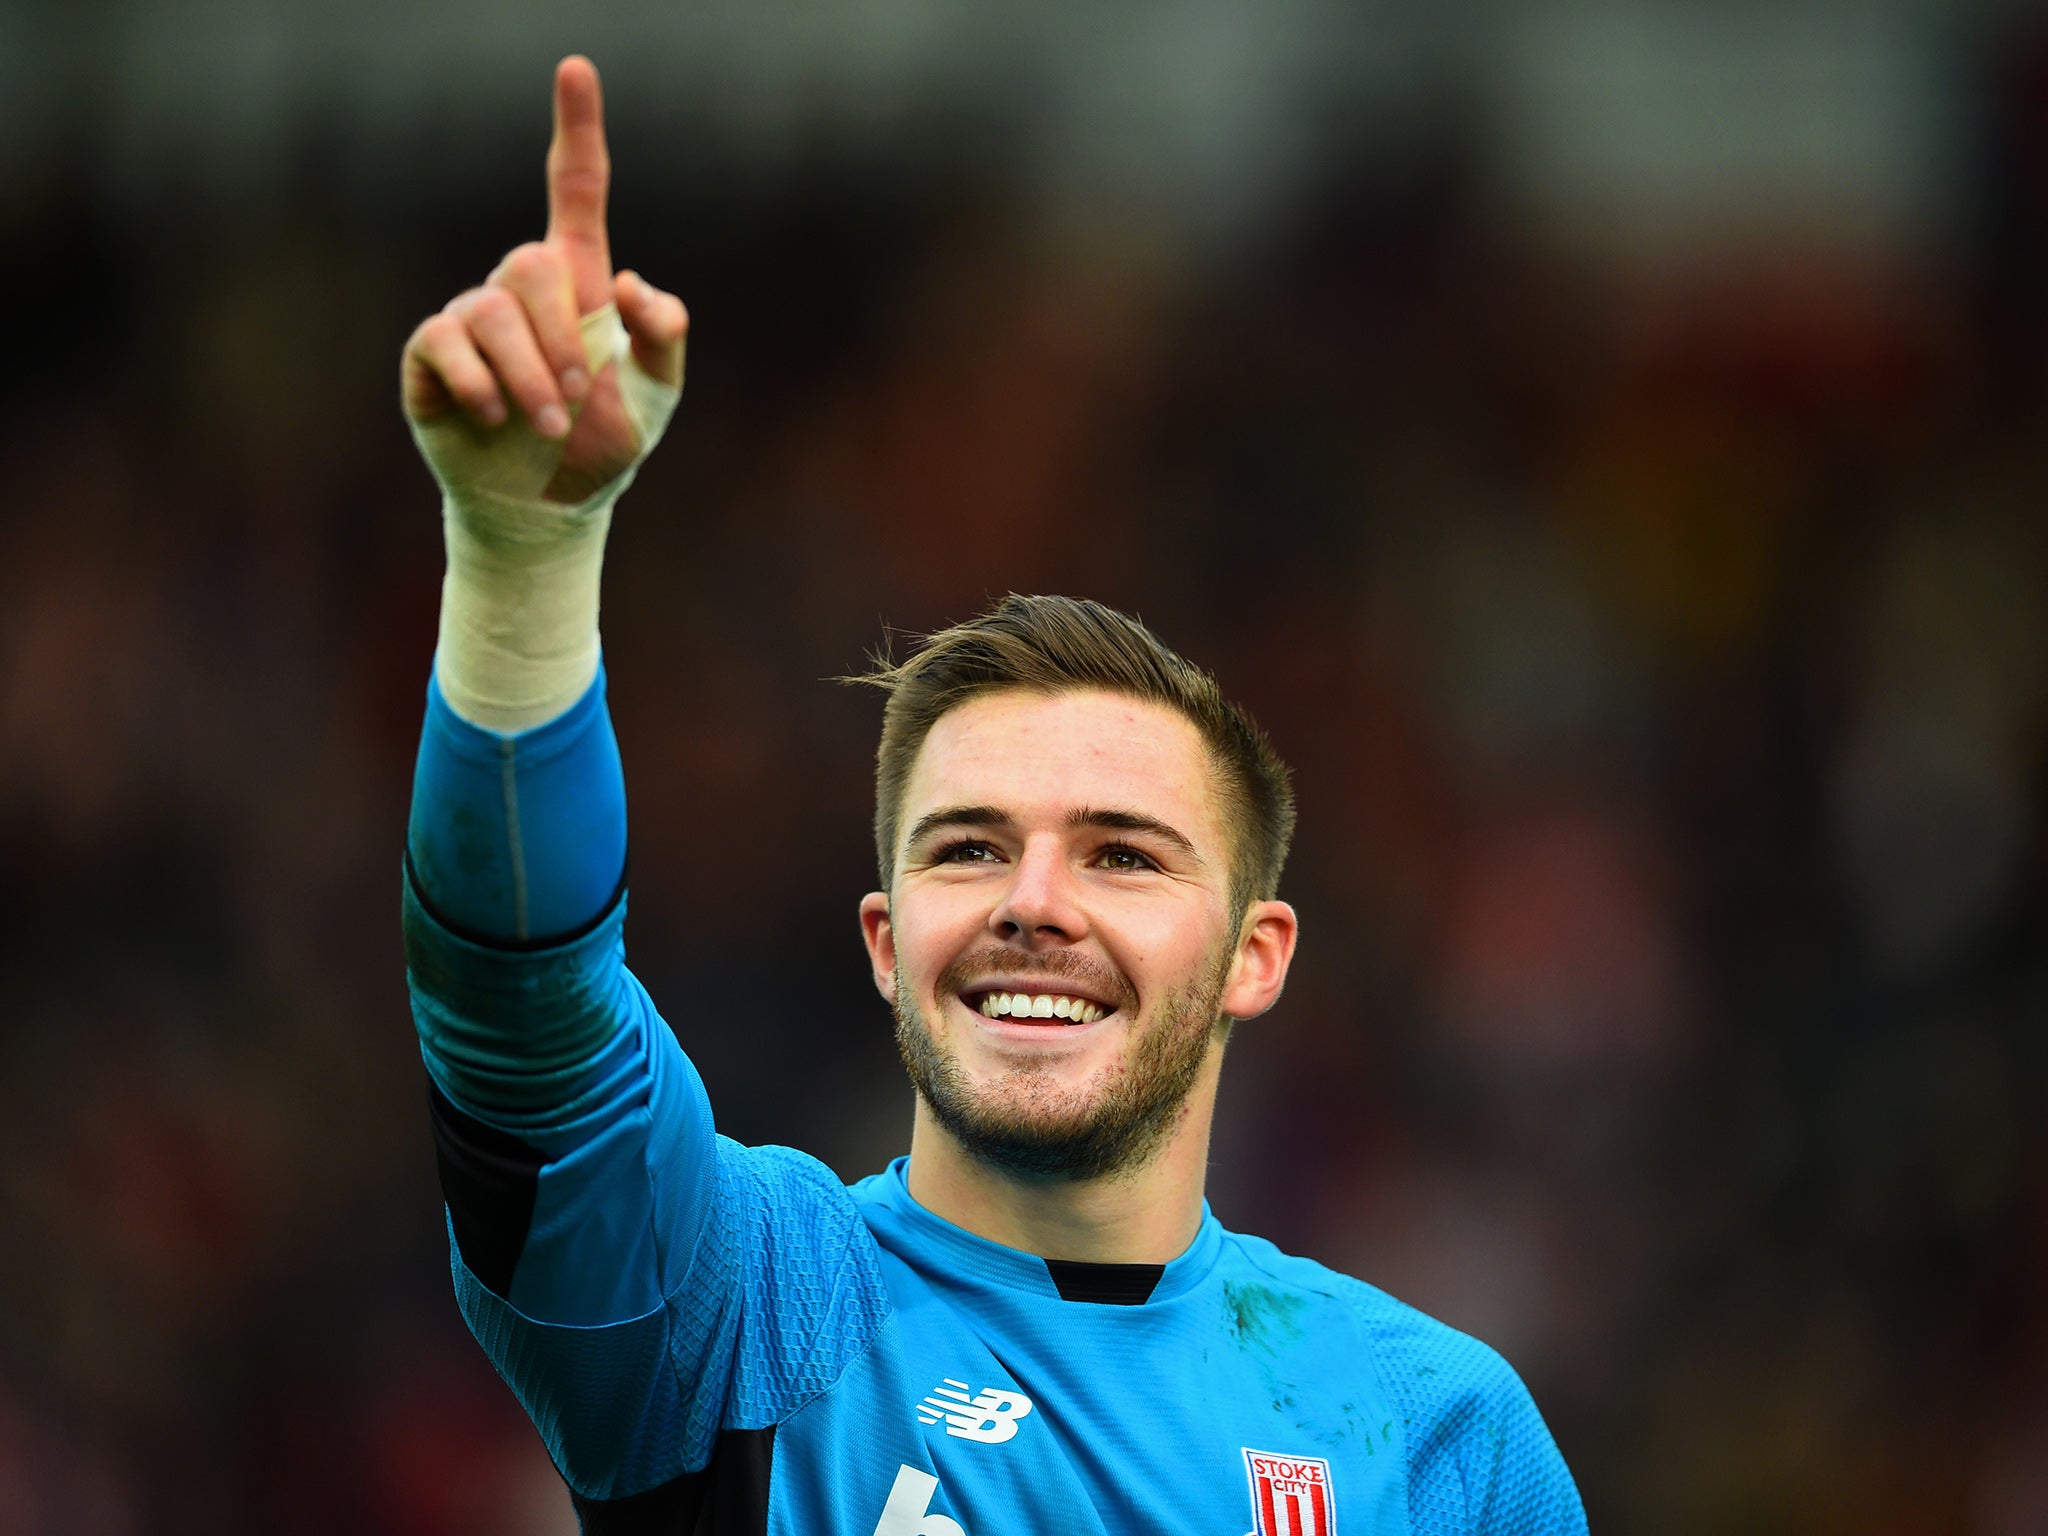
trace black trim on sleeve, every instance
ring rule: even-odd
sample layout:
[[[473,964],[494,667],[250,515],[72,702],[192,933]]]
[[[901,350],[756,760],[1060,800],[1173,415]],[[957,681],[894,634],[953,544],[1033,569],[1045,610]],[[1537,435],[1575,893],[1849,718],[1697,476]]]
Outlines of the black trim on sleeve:
[[[611,916],[625,896],[628,885],[629,863],[624,867],[612,894],[593,917],[567,932],[520,940],[481,932],[451,920],[436,907],[425,892],[408,844],[404,851],[403,865],[406,880],[415,899],[435,924],[458,939],[478,947],[509,953],[532,953],[574,943],[594,931]]]
[[[1146,1303],[1164,1273],[1165,1264],[1113,1264],[1045,1259],[1045,1264],[1060,1295],[1064,1300],[1114,1305],[1142,1305]]]
[[[584,1536],[766,1536],[775,1427],[761,1429],[722,1431],[717,1438],[709,1464],[702,1471],[684,1474],[647,1492],[620,1499],[597,1500],[570,1493]]]
[[[535,1205],[539,1175],[545,1160],[539,1151],[510,1134],[487,1125],[457,1108],[430,1078],[430,1114],[441,1186],[462,1261],[485,1287],[501,1298],[508,1297],[513,1273],[527,1237]]]

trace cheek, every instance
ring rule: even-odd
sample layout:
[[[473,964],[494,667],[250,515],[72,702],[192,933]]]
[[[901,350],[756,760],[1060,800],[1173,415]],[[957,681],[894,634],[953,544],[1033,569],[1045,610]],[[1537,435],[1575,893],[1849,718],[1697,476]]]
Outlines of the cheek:
[[[984,929],[981,906],[958,891],[922,891],[901,899],[897,908],[899,919],[895,932],[898,970],[927,984],[957,956],[972,945]]]
[[[1192,902],[1169,905],[1161,903],[1134,904],[1124,911],[1106,915],[1095,929],[1111,956],[1135,975],[1145,973],[1163,976],[1176,975],[1211,951],[1220,931],[1221,917]]]

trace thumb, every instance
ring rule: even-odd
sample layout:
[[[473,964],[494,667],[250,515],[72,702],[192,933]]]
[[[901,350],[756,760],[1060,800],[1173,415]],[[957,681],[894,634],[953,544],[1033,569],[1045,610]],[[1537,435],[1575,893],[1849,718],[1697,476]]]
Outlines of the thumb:
[[[688,327],[688,313],[679,298],[655,287],[630,270],[618,272],[614,280],[614,296],[620,318],[629,336],[635,360],[643,371],[662,383],[678,389],[683,381],[685,340]]]

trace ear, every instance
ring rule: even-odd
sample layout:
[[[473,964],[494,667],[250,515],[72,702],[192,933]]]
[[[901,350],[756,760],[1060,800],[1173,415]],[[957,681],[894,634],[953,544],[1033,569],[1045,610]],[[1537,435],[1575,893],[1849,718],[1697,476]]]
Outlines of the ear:
[[[1267,1011],[1281,995],[1298,939],[1298,921],[1293,907],[1281,901],[1254,902],[1247,910],[1232,967],[1219,1000],[1219,1012],[1237,1020],[1253,1018]]]
[[[860,902],[859,913],[863,939],[870,958],[875,984],[884,999],[894,1006],[896,999],[896,951],[887,893],[869,892]]]

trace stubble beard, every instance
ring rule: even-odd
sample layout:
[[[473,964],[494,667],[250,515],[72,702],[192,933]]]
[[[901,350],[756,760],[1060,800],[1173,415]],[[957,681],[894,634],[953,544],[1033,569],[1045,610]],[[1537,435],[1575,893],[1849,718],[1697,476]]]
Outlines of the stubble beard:
[[[1168,1138],[1215,1042],[1227,1027],[1217,1008],[1227,969],[1228,954],[1211,959],[1192,982],[1163,996],[1124,1058],[1076,1090],[1057,1083],[1048,1064],[1017,1064],[990,1083],[977,1086],[922,1016],[913,989],[898,972],[894,1011],[898,1049],[912,1083],[940,1126],[977,1160],[1003,1173],[1037,1179],[1091,1179],[1133,1172],[1150,1161]],[[955,996],[942,980],[938,996]]]

